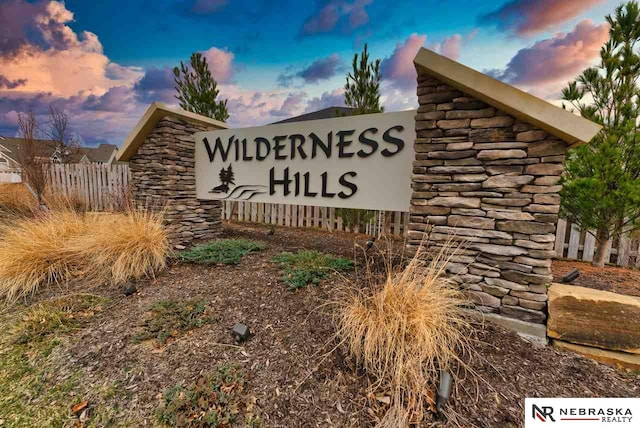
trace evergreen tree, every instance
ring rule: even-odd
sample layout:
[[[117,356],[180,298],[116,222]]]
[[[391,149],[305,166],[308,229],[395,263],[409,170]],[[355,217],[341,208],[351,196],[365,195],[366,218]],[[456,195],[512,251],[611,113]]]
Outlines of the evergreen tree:
[[[177,93],[176,97],[180,102],[180,107],[186,110],[222,121],[226,121],[229,117],[227,106],[227,100],[216,101],[220,91],[217,88],[217,84],[210,71],[206,60],[201,53],[192,53],[189,64],[185,64],[181,61],[180,66],[173,69]]]
[[[347,74],[345,89],[345,104],[355,109],[354,114],[366,114],[383,112],[384,108],[380,104],[380,85],[381,77],[379,72],[380,62],[380,58],[370,63],[366,43],[360,57],[355,53],[352,65],[353,71]]]
[[[345,103],[347,106],[355,109],[352,114],[356,115],[376,113],[381,113],[384,109],[380,104],[380,86],[381,76],[379,70],[381,60],[377,58],[374,62],[369,62],[369,55],[366,43],[360,57],[356,52],[353,59],[352,66],[353,70],[347,74],[345,89]],[[361,225],[368,223],[375,217],[375,211],[369,210],[342,208],[338,208],[335,213],[341,218],[346,227],[359,233]],[[387,223],[385,215],[385,225]]]
[[[602,267],[607,246],[612,238],[638,228],[640,224],[640,148],[637,121],[639,113],[639,89],[638,82],[640,63],[637,46],[640,39],[640,12],[636,0],[617,7],[614,14],[606,17],[610,27],[610,38],[601,49],[599,64],[584,70],[580,76],[563,90],[562,98],[567,101],[585,117],[603,126],[603,130],[589,143],[569,152],[563,184],[561,214],[584,229],[595,230],[597,244],[593,264]]]

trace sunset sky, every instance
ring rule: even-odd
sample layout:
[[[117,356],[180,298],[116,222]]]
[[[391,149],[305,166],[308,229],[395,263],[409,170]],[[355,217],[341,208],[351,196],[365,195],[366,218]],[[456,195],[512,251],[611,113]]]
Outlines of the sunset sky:
[[[343,105],[343,86],[353,55],[367,42],[373,57],[382,59],[382,94],[386,112],[417,107],[412,59],[422,45],[546,99],[557,99],[560,87],[597,59],[600,47],[609,35],[604,17],[620,2],[608,0],[393,0],[272,0],[263,2],[243,0],[204,0],[52,1],[0,0],[0,135],[16,136],[18,112],[32,109],[44,121],[50,104],[68,111],[75,131],[88,146],[102,142],[120,144],[152,100],[175,104],[172,68],[196,50],[204,53],[219,84],[222,98],[228,98],[231,126],[260,125],[330,106]]]

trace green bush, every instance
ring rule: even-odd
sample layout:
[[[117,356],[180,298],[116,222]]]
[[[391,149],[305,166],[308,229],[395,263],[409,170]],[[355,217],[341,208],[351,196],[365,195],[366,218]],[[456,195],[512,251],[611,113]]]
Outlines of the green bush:
[[[174,427],[226,427],[233,423],[240,411],[239,407],[242,405],[242,394],[245,384],[244,373],[236,367],[224,364],[216,367],[212,373],[198,377],[194,383],[188,387],[181,385],[168,389],[163,393],[163,399],[161,407],[157,412],[157,417],[160,423]]]
[[[282,252],[272,260],[279,264],[285,275],[281,280],[292,289],[297,289],[310,284],[317,284],[323,279],[327,277],[330,272],[335,271],[343,271],[350,270],[353,265],[352,261],[313,250],[304,250],[297,253]]]
[[[202,264],[237,264],[241,261],[242,257],[250,252],[261,250],[266,246],[263,243],[244,239],[224,239],[196,246],[190,250],[181,252],[178,257],[183,261]]]
[[[149,309],[151,315],[144,322],[142,326],[142,331],[138,333],[134,336],[134,342],[141,342],[147,340],[156,340],[163,345],[171,338],[176,337],[182,334],[199,327],[214,320],[205,314],[206,308],[205,302],[200,300],[175,301],[170,300],[155,302]]]

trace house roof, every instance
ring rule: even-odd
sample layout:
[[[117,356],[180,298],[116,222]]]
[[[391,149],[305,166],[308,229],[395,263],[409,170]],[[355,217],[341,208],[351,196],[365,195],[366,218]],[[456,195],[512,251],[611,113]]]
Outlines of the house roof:
[[[72,163],[79,162],[86,155],[90,162],[106,162],[110,160],[113,152],[118,150],[116,145],[102,143],[97,147],[80,147],[72,149],[67,161]],[[4,155],[17,163],[18,161],[18,153],[20,145],[24,143],[24,139],[12,137],[3,137],[0,141],[0,151]],[[49,140],[34,140],[38,151],[38,155],[43,158],[50,158],[56,150],[56,142]]]
[[[23,143],[24,139],[12,137],[3,137],[0,141],[0,150],[4,155],[17,163],[19,158],[18,153],[20,145]],[[36,147],[38,151],[38,155],[42,157],[49,157],[54,153],[56,146],[56,142],[49,140],[43,140],[37,139],[33,141],[36,143]]]
[[[126,139],[118,155],[117,161],[127,161],[135,154],[147,135],[156,125],[161,119],[168,116],[177,118],[192,123],[208,126],[212,126],[221,129],[227,129],[228,125],[223,122],[204,116],[178,108],[170,108],[162,103],[154,102],[148,108]]]
[[[100,162],[104,163],[109,161],[113,153],[118,151],[117,146],[112,144],[107,144],[101,143],[98,147],[90,148],[80,148],[83,149],[87,149],[86,154],[91,162]]]
[[[334,106],[336,107],[330,107],[317,111],[304,114],[279,121],[271,123],[273,124],[278,124],[296,122],[312,120],[334,118],[336,117],[349,116],[353,115],[354,108]]]
[[[454,87],[541,129],[565,141],[570,145],[579,145],[590,141],[601,129],[600,125],[583,118],[505,83],[497,80],[423,47],[414,58],[414,63],[418,69]]]

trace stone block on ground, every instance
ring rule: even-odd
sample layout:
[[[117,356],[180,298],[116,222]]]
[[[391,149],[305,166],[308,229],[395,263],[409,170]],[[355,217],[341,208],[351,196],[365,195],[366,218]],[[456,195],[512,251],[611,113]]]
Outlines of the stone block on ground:
[[[555,283],[549,288],[548,297],[549,316],[548,329],[548,335],[553,338],[573,343],[613,350],[623,351],[640,355],[640,298],[575,286]]]
[[[635,371],[640,370],[640,355],[608,350],[592,347],[570,343],[558,340],[553,340],[553,346],[561,350],[573,352],[602,363],[620,369],[625,369]]]

